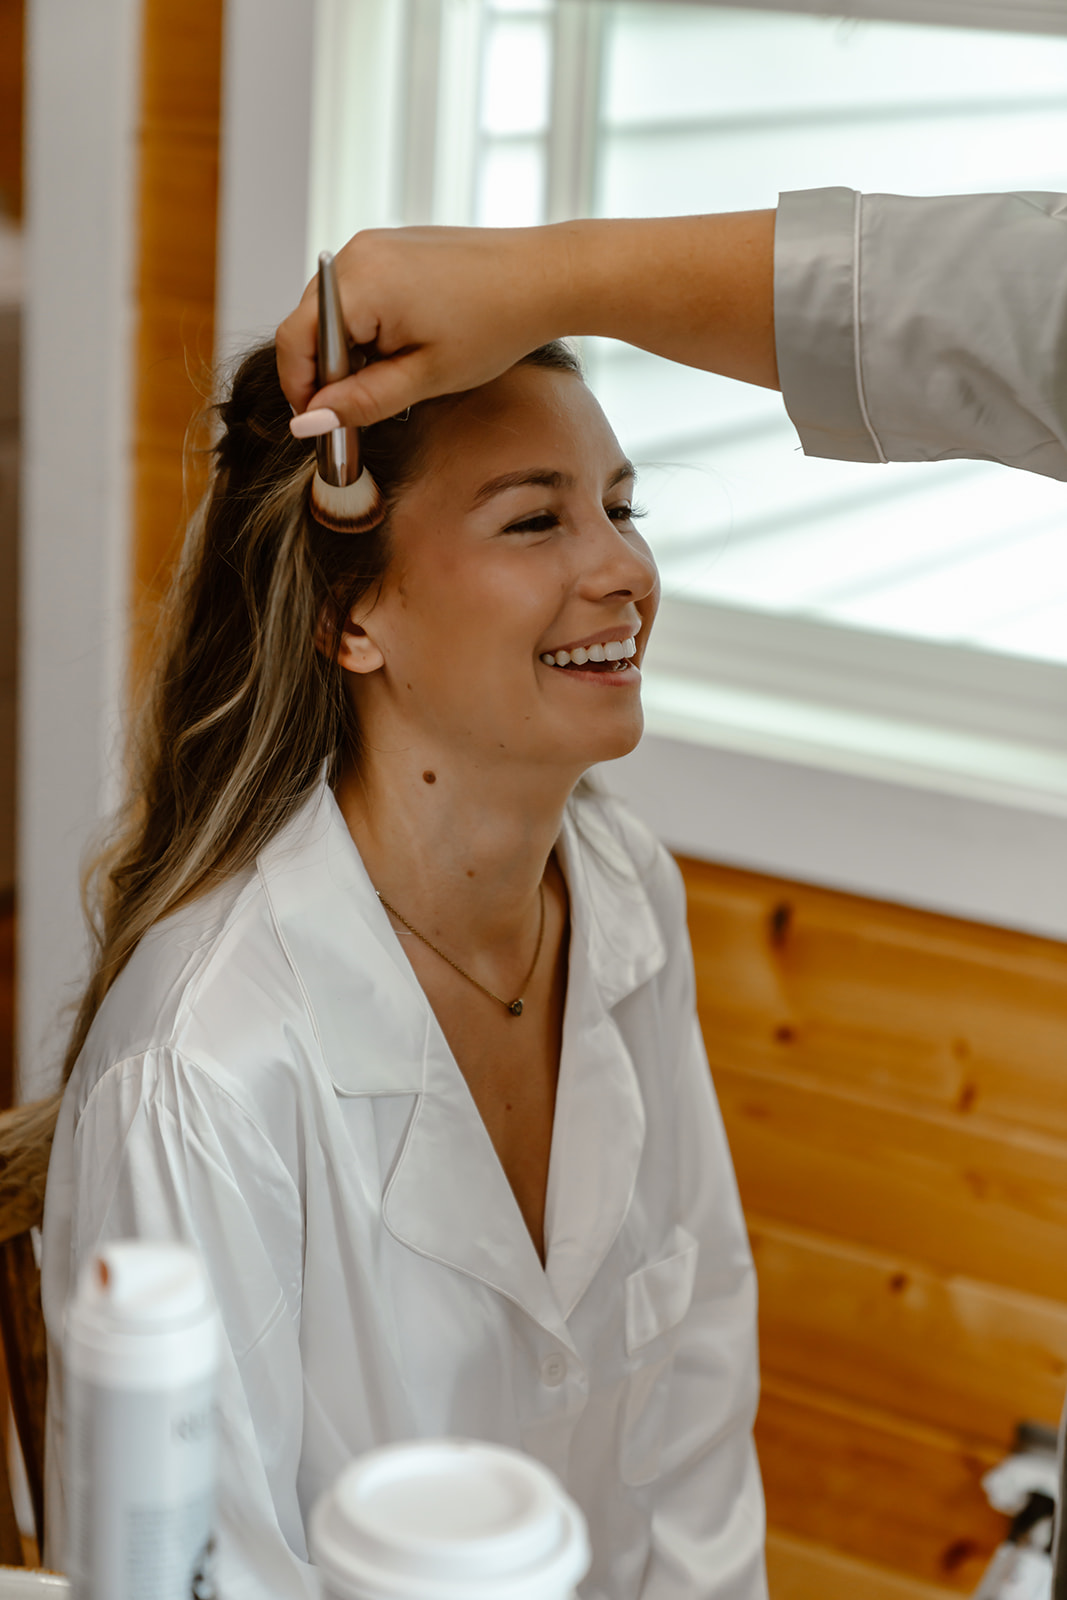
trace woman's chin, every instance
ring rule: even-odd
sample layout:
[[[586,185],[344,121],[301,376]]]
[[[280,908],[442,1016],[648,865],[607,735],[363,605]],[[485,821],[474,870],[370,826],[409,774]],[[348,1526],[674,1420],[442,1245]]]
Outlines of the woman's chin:
[[[640,742],[644,729],[644,718],[639,701],[625,718],[618,717],[604,720],[615,726],[600,725],[582,753],[588,767],[619,759],[631,753]]]

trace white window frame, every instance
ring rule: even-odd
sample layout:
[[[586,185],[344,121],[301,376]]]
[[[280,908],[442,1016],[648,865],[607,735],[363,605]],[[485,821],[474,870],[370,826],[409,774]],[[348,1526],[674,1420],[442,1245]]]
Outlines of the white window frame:
[[[735,4],[746,9],[788,11],[866,20],[893,21],[994,30],[1056,34],[1067,33],[1067,22],[1061,0],[994,0],[835,0],[823,5],[814,0],[690,0],[690,3],[709,5]]]
[[[604,771],[671,845],[699,855],[1067,939],[1067,721],[1057,711],[1067,700],[1067,669],[964,649],[670,600],[663,607],[648,688],[648,733],[638,753]],[[393,138],[391,181],[369,173],[359,196],[359,225],[378,225],[408,217],[440,221],[469,213],[473,117],[451,116],[442,84],[472,108],[478,47],[475,0],[359,0],[359,38],[325,55],[323,42],[346,0],[316,0],[319,102],[342,104],[349,125],[330,147],[321,119],[310,140],[312,171],[325,174],[368,136]],[[599,22],[595,0],[561,0],[556,27],[554,128],[548,146],[546,211],[549,221],[588,210]],[[838,0],[832,7],[800,0],[739,0],[750,8],[1067,34],[1061,0]],[[289,98],[272,99],[276,138],[306,147],[313,93],[293,92],[293,57],[278,34]],[[419,25],[418,87],[401,117],[381,99],[412,20]],[[223,225],[223,248],[242,257],[240,273],[220,262],[221,281],[242,286],[226,301],[228,329],[248,327],[237,301],[254,298],[255,261]],[[249,132],[228,74],[223,195],[227,209],[239,203],[236,152]],[[309,232],[304,266],[323,243],[336,247],[323,211],[292,194],[289,226]],[[287,219],[276,195],[270,225],[275,240]],[[353,62],[371,94],[352,92]],[[255,0],[230,0],[236,11],[252,16]],[[275,293],[273,308],[280,318],[292,301]],[[672,697],[670,679],[682,680],[686,693]]]

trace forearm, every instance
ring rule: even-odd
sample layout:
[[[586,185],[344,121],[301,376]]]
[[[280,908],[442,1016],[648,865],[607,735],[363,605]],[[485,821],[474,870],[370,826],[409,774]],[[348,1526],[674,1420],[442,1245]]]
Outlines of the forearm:
[[[678,362],[770,388],[778,388],[774,325],[774,210],[701,216],[577,222],[556,225],[552,249],[559,253],[560,269],[553,320],[559,332],[600,335],[622,340]]]
[[[678,218],[572,222],[524,229],[409,228],[358,233],[337,255],[337,272],[350,340],[384,356],[343,381],[316,392],[317,307],[314,283],[277,332],[279,373],[285,393],[298,413],[311,405],[319,414],[302,434],[336,426],[338,415],[353,426],[366,426],[420,400],[485,384],[538,345],[564,335],[599,334],[630,342],[667,358],[761,385],[777,388],[773,304],[775,212],[768,211]]]

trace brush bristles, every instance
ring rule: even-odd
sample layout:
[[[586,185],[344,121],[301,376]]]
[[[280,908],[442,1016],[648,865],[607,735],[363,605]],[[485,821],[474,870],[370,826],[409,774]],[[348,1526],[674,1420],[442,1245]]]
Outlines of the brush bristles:
[[[368,531],[380,524],[385,516],[385,505],[377,484],[369,472],[364,468],[354,483],[343,487],[329,484],[316,472],[313,478],[310,499],[312,515],[323,526],[339,533],[360,533]]]

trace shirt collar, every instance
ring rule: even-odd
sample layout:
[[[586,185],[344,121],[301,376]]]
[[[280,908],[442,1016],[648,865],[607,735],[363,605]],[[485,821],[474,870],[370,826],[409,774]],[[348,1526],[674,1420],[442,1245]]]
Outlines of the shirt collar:
[[[581,940],[587,972],[606,1012],[654,976],[665,964],[667,953],[663,934],[643,882],[642,866],[651,867],[658,845],[644,829],[633,829],[635,840],[628,849],[620,836],[618,802],[596,791],[573,798],[565,812],[557,854],[570,892],[572,940]],[[642,863],[641,852],[649,858]]]
[[[433,1013],[375,891],[330,788],[323,778],[295,815],[260,852],[258,868],[278,934],[303,989],[335,1089],[344,1096],[422,1092]],[[613,802],[598,795],[571,801],[566,811],[557,852],[571,898],[572,940],[580,940],[584,953],[583,972],[593,992],[582,997],[582,1011],[607,1012],[654,975],[666,961],[664,937],[642,881],[641,864],[622,842]],[[640,837],[649,853],[656,847],[643,832]]]
[[[622,844],[609,801],[579,801],[567,810],[558,853],[570,889],[572,932],[563,1046],[570,1065],[561,1075],[561,1092],[569,1096],[569,1110],[556,1118],[546,1219],[548,1269],[543,1271],[502,1168],[490,1156],[489,1139],[434,1016],[379,902],[332,793],[324,783],[260,855],[259,869],[283,944],[305,993],[336,1093],[344,1096],[412,1094],[418,1097],[404,1144],[382,1197],[385,1225],[402,1244],[497,1289],[568,1345],[566,1319],[607,1255],[631,1202],[644,1142],[645,1118],[636,1071],[611,1008],[658,970],[667,956],[662,933],[641,881],[640,866]]]
[[[304,993],[334,1087],[342,1095],[402,1094],[423,1091],[427,1036],[431,1014],[423,992],[395,936],[329,786],[322,780],[300,809],[259,854],[258,868],[280,940]]]

